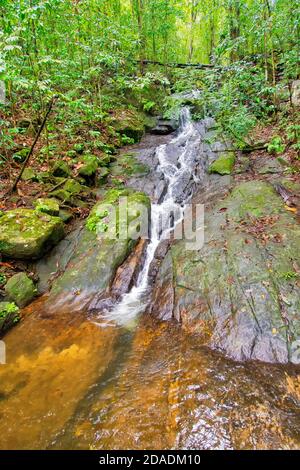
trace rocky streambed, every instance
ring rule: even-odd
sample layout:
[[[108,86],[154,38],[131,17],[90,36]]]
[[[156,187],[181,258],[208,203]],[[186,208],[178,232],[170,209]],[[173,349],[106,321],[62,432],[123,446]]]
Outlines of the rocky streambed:
[[[44,295],[24,310],[23,321],[6,335],[7,366],[1,367],[0,404],[0,447],[7,448],[298,448],[300,442],[299,423],[299,353],[300,321],[299,317],[300,227],[295,212],[290,210],[274,188],[280,183],[294,191],[298,190],[274,161],[249,161],[229,153],[229,142],[217,140],[215,122],[210,118],[197,122],[192,121],[187,108],[181,113],[181,127],[177,133],[166,136],[146,136],[140,143],[126,150],[137,163],[136,175],[128,179],[127,188],[109,191],[93,210],[86,222],[61,241],[36,267],[40,280],[38,288]],[[128,197],[130,218],[134,230],[139,228],[138,204],[152,211],[152,223],[157,226],[158,216],[171,207],[174,213],[170,225],[163,226],[147,240],[135,240],[131,233],[124,240],[109,240],[101,238],[95,227],[106,222],[106,214],[102,214],[103,200],[115,205],[120,196]],[[204,246],[188,251],[185,241],[163,240],[164,236],[178,222],[187,203],[204,205]]]

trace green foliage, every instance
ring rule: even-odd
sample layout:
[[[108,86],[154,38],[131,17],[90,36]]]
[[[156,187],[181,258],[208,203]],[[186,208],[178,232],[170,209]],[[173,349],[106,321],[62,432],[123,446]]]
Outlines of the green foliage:
[[[6,277],[5,274],[1,273],[0,274],[0,286],[1,286],[5,285],[6,281]]]
[[[280,136],[274,136],[269,144],[268,143],[267,149],[269,153],[275,153],[279,154],[284,152],[285,148],[285,146]]]

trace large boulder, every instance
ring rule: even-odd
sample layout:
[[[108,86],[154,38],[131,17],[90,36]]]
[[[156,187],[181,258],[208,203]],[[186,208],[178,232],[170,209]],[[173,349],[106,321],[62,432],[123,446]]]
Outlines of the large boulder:
[[[49,307],[67,303],[78,304],[81,308],[100,295],[107,289],[113,279],[117,269],[123,262],[138,242],[138,238],[134,235],[138,230],[141,222],[140,215],[141,209],[145,209],[148,216],[150,208],[150,200],[145,194],[128,189],[107,191],[105,198],[95,205],[83,228],[77,234],[75,243],[67,258],[71,261],[66,266],[65,272],[54,281],[49,298]],[[127,198],[126,234],[121,234],[121,225],[118,221],[119,207],[118,209],[119,198]],[[117,216],[116,234],[109,233],[109,207],[115,208]],[[54,264],[48,259],[49,265]]]
[[[112,120],[112,124],[114,128],[117,132],[130,138],[134,139],[135,142],[139,141],[145,132],[145,123],[142,114],[134,110],[124,109],[115,110],[115,114]]]
[[[7,257],[19,259],[38,259],[64,236],[64,228],[62,220],[58,217],[54,217],[34,210],[29,209],[19,208],[4,213],[0,220],[0,253]]]
[[[239,183],[230,195],[205,214],[205,245],[198,251],[187,251],[184,240],[171,248],[171,267],[169,257],[162,263],[155,291],[157,300],[152,307],[152,313],[159,316],[160,310],[159,299],[165,300],[165,292],[174,292],[171,305],[169,300],[168,309],[168,319],[171,311],[173,317],[182,322],[183,328],[202,337],[203,343],[226,354],[236,360],[246,360],[251,359],[269,362],[299,362],[300,317],[300,226],[292,212],[288,211],[282,200],[275,192],[270,184],[258,181]],[[166,267],[172,271],[172,276],[166,274]],[[165,317],[165,303],[163,311]]]

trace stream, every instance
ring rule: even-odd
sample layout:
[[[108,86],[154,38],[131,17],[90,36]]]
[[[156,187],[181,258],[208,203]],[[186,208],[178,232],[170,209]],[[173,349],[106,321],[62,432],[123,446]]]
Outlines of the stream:
[[[45,306],[45,298],[41,297],[27,308],[26,319],[9,332],[5,338],[8,364],[0,367],[0,449],[297,449],[300,445],[300,415],[299,411],[300,381],[295,367],[252,362],[236,363],[202,346],[196,336],[186,334],[176,322],[160,322],[149,315],[143,315],[149,302],[151,287],[149,276],[153,259],[160,243],[182,217],[185,206],[197,191],[205,191],[205,170],[212,156],[212,149],[207,142],[214,124],[211,118],[195,123],[191,119],[188,107],[181,112],[178,134],[162,138],[147,136],[134,149],[147,162],[152,154],[152,172],[146,179],[130,182],[137,190],[142,188],[152,197],[151,238],[147,247],[143,266],[135,284],[111,310],[98,312],[58,311],[50,315]],[[174,218],[165,225],[161,223],[163,214],[172,207]]]

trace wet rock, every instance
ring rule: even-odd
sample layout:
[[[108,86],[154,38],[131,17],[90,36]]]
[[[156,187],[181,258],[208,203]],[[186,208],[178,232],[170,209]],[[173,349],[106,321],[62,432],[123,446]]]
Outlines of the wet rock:
[[[149,312],[156,317],[161,320],[167,321],[173,319],[173,314],[175,299],[175,292],[173,282],[173,262],[171,252],[169,252],[164,259],[160,267],[155,286],[152,296],[152,302],[149,308]]]
[[[68,258],[72,261],[67,262],[65,271],[59,278],[54,281],[48,302],[49,308],[62,304],[71,303],[81,308],[91,302],[94,298],[98,297],[108,288],[114,277],[117,269],[124,261],[138,242],[138,238],[134,237],[140,224],[139,209],[141,205],[149,210],[150,206],[150,199],[143,194],[127,189],[122,190],[112,190],[107,192],[105,198],[94,207],[85,225],[78,233],[76,240],[69,252]],[[112,235],[109,219],[111,215],[108,208],[114,207],[118,215],[118,205],[120,197],[127,197],[128,204],[127,208],[126,237],[124,232],[120,233],[120,226],[115,227],[116,231]]]
[[[15,302],[18,307],[22,308],[29,304],[33,299],[36,295],[37,291],[33,282],[23,271],[11,277],[5,286],[5,290],[8,300]]]
[[[235,360],[246,360],[251,359],[269,362],[286,362],[295,360],[295,347],[300,336],[300,281],[299,277],[300,257],[300,228],[294,216],[284,208],[284,203],[269,183],[253,181],[237,185],[230,195],[206,211],[205,244],[201,250],[187,251],[184,240],[171,248],[173,265],[164,265],[159,286],[162,290],[156,297],[151,313],[160,315],[160,303],[165,291],[172,300],[170,281],[173,276],[175,288],[175,303],[172,315],[180,320],[185,330],[200,336],[204,344],[221,351]],[[167,311],[166,317],[170,317],[170,306],[166,310],[162,301],[162,312]]]
[[[40,213],[34,210],[21,208],[8,211],[0,218],[0,251],[2,255],[12,258],[21,259],[38,259],[64,236],[64,229],[63,224],[60,218]]]
[[[125,262],[119,267],[117,271],[110,291],[114,298],[119,299],[123,295],[127,293],[136,282],[141,269],[143,265],[148,241],[144,239],[141,239],[133,251]]]
[[[12,302],[0,302],[0,337],[2,337],[4,333],[8,330],[18,322],[20,318],[19,315],[19,308]]]
[[[59,215],[59,205],[57,201],[57,200],[49,198],[38,198],[34,203],[35,208],[37,211],[45,213],[50,215],[55,216]]]
[[[235,156],[233,152],[225,152],[219,156],[216,161],[211,164],[209,168],[209,173],[217,173],[221,175],[228,175],[232,173],[235,162]]]
[[[175,131],[178,127],[178,122],[174,120],[166,120],[158,119],[158,120],[155,126],[151,130],[150,128],[150,133],[154,135],[167,135]]]

